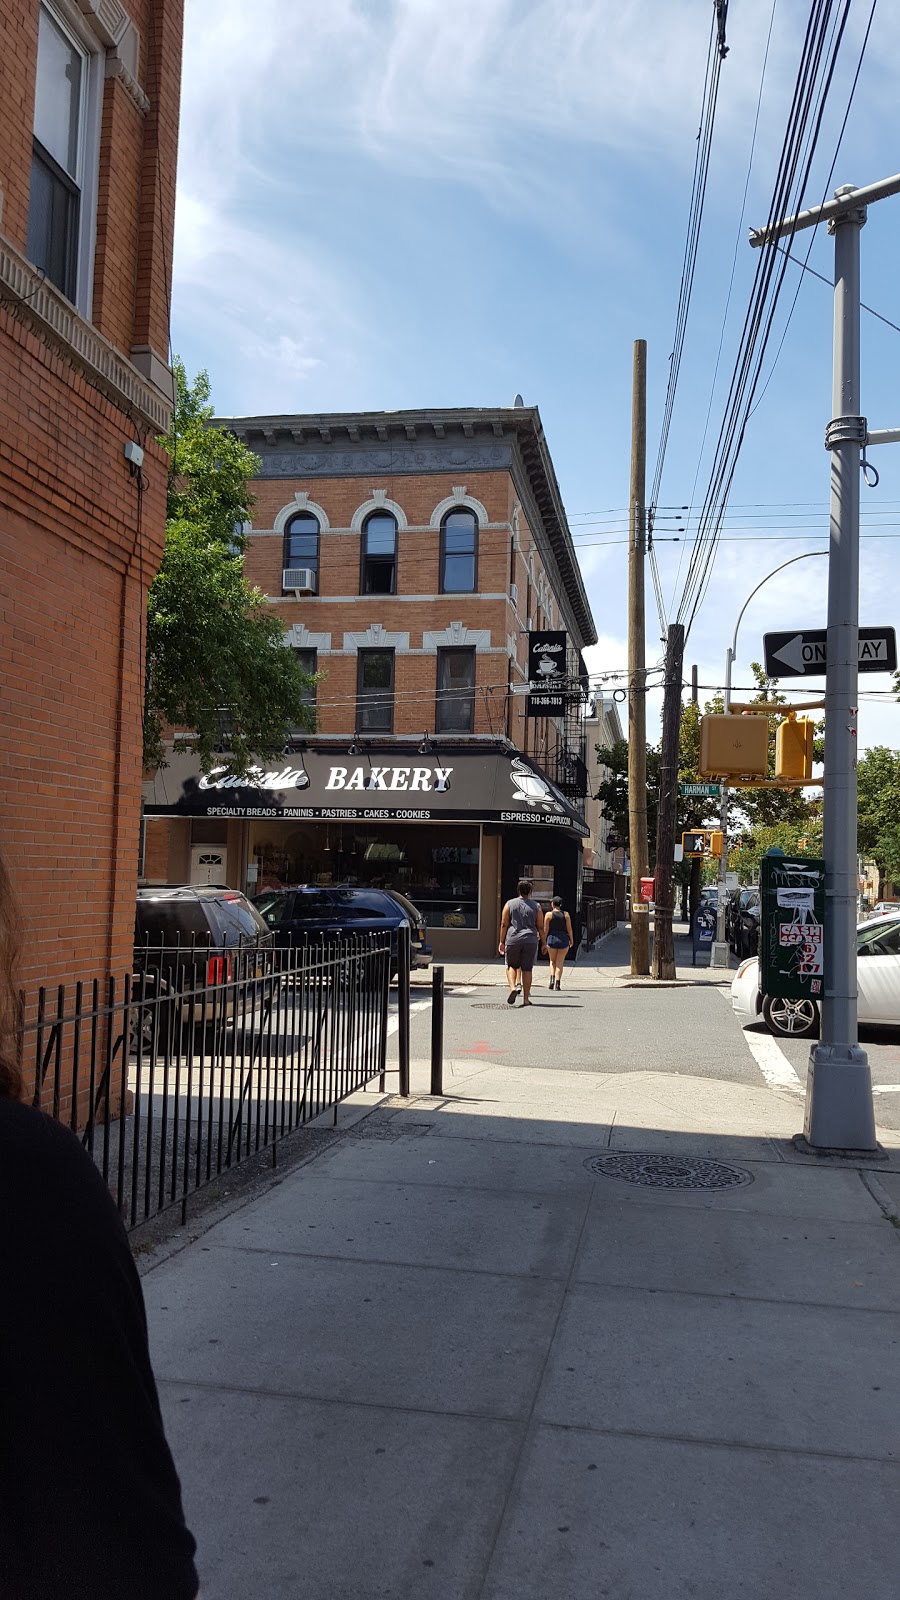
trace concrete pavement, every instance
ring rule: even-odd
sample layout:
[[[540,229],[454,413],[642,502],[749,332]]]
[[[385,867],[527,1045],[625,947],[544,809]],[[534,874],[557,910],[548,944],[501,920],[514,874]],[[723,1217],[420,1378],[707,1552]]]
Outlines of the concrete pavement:
[[[692,991],[657,996],[657,1021],[645,994],[602,994],[586,983],[579,1002],[603,1044],[595,1070],[462,1054],[447,1062],[444,1098],[429,1098],[426,1062],[415,1061],[412,1100],[388,1099],[338,1141],[145,1275],[144,1285],[164,1412],[199,1550],[204,1600],[432,1600],[718,1600],[731,1592],[774,1600],[895,1600],[900,1584],[895,1526],[900,1498],[900,1233],[900,1135],[884,1133],[889,1161],[856,1165],[799,1157],[789,1142],[799,1123],[797,1097],[763,1082],[688,1071],[690,1005],[731,1025],[723,996]],[[497,1018],[508,1044],[514,1028],[551,1014],[548,1006]],[[661,1020],[676,1017],[662,1071],[656,1059]]]

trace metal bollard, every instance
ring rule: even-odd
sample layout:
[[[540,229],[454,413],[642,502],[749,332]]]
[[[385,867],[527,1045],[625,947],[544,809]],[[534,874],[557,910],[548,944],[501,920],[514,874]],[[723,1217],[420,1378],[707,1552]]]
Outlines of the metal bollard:
[[[398,1043],[399,1069],[399,1096],[408,1097],[410,1093],[410,927],[404,924],[398,931]]]
[[[432,1002],[431,1057],[431,1077],[430,1092],[432,1096],[441,1096],[443,1092],[442,1078],[443,1070],[444,994],[444,967],[438,966],[433,968]]]

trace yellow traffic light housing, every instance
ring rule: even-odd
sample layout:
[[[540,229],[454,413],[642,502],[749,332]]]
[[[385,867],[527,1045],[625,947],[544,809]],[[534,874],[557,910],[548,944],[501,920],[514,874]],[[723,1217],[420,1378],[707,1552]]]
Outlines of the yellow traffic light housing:
[[[706,833],[702,830],[694,830],[682,833],[682,849],[684,857],[693,856],[702,856],[706,854]]]
[[[764,717],[727,714],[704,715],[700,721],[700,756],[698,769],[701,776],[707,778],[766,776],[768,772],[768,722]]]
[[[795,783],[807,782],[812,778],[814,727],[812,719],[789,713],[786,719],[779,724],[776,731],[776,778]]]
[[[724,833],[720,830],[711,830],[708,835],[709,839],[709,852],[711,856],[721,858],[723,854],[724,844]]]

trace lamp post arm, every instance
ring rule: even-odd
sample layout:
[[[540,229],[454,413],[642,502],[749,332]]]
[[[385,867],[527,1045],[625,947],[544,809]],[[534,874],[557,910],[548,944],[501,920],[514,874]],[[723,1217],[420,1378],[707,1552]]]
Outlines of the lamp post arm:
[[[738,634],[742,619],[751,601],[768,580],[792,564],[806,559],[818,557],[827,557],[830,552],[826,550],[811,552],[806,552],[790,559],[774,569],[759,582],[744,603],[738,616],[735,628],[730,654],[732,663],[736,658]]]

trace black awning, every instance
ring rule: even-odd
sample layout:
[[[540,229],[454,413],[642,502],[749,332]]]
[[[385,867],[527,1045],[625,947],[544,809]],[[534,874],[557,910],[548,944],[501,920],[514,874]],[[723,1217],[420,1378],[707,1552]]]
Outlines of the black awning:
[[[176,751],[143,789],[145,816],[198,816],[230,818],[378,822],[457,821],[539,825],[584,837],[590,833],[581,816],[536,764],[521,755],[494,750],[443,750],[426,756],[398,749],[349,756],[342,750],[315,749],[283,757],[280,762],[252,768],[250,776],[234,777],[225,757],[204,776],[194,756]]]

